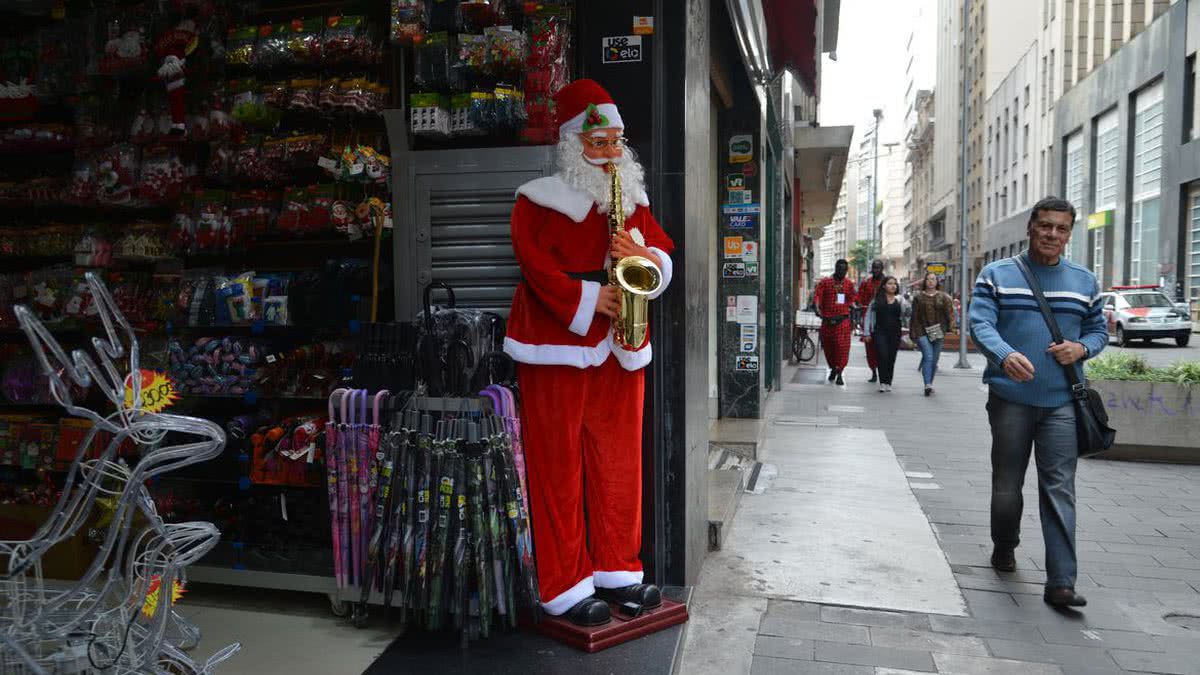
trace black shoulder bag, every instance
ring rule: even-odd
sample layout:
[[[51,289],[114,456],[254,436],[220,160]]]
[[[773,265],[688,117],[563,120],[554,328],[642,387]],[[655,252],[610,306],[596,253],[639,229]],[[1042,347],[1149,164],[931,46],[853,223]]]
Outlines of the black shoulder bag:
[[[1116,432],[1108,426],[1109,418],[1099,393],[1080,380],[1073,364],[1064,366],[1068,382],[1071,386],[1076,416],[1076,426],[1079,455],[1085,457],[1093,455],[1108,449],[1113,445]],[[1055,344],[1061,344],[1064,339],[1052,311],[1036,278],[1026,264],[1022,256],[1018,255],[1013,258],[1024,277],[1037,302]]]

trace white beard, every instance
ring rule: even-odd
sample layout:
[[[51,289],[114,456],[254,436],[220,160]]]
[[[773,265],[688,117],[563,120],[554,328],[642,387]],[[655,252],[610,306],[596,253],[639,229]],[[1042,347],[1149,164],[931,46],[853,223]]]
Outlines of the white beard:
[[[590,163],[583,155],[583,143],[576,134],[568,134],[559,141],[557,151],[558,175],[565,183],[589,196],[597,206],[600,214],[608,214],[610,207],[609,201],[611,185],[610,178],[603,166]],[[623,147],[622,157],[615,160],[621,180],[622,204],[625,215],[629,218],[636,210],[638,199],[645,194],[644,169],[636,160],[634,152],[629,147]]]

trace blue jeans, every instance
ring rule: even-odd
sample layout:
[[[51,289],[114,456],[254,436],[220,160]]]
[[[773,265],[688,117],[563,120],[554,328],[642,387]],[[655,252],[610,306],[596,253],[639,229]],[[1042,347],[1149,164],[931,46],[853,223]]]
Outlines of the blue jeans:
[[[943,345],[943,340],[932,340],[925,336],[921,336],[917,338],[917,345],[920,350],[922,355],[921,362],[921,370],[925,385],[930,386],[933,382]]]
[[[1074,587],[1077,574],[1077,562],[1075,546],[1075,477],[1078,458],[1074,407],[1072,403],[1056,408],[1042,408],[1013,403],[993,394],[989,395],[987,409],[992,435],[991,461],[992,465],[991,532],[995,547],[1002,549],[1014,549],[1018,545],[1023,506],[1022,486],[1032,450],[1036,451],[1040,514],[1046,557],[1047,587],[1058,586]]]

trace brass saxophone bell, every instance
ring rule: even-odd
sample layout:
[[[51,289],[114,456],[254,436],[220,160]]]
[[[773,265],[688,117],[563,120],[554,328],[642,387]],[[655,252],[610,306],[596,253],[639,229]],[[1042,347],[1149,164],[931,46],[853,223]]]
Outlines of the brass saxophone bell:
[[[620,260],[615,267],[615,275],[621,291],[621,308],[619,317],[614,326],[614,337],[617,344],[626,350],[636,350],[646,342],[649,326],[649,296],[658,291],[663,282],[662,273],[658,265],[649,259],[641,256],[628,256]]]

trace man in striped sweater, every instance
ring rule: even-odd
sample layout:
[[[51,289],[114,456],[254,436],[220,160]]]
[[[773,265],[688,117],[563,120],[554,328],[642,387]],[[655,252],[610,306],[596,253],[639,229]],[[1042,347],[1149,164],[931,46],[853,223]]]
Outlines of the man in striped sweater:
[[[992,470],[991,529],[994,548],[990,562],[999,571],[1013,571],[1023,506],[1022,487],[1032,448],[1036,450],[1040,514],[1046,554],[1047,575],[1044,600],[1054,606],[1084,606],[1087,601],[1073,590],[1078,569],[1075,548],[1075,481],[1077,450],[1074,405],[1064,367],[1076,368],[1082,378],[1083,361],[1102,352],[1108,341],[1098,280],[1092,272],[1061,257],[1071,236],[1076,213],[1069,201],[1048,197],[1034,205],[1027,227],[1029,250],[1021,254],[1039,282],[1063,334],[1064,342],[1055,345],[1038,305],[1014,259],[999,260],[985,267],[976,281],[969,315],[973,339],[989,361],[983,379],[990,386],[987,410],[993,438],[991,454]]]

